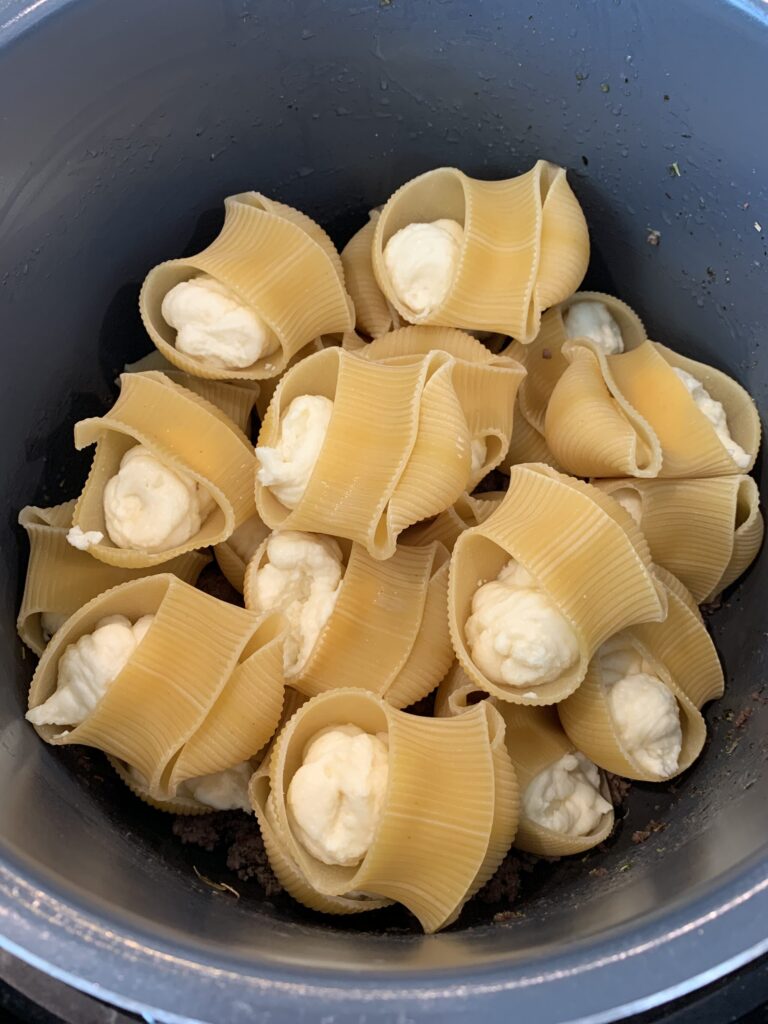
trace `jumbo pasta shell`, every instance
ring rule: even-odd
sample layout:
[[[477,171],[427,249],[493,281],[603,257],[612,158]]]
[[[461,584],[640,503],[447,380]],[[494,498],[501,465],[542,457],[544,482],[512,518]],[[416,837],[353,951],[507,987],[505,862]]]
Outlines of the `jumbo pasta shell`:
[[[383,293],[405,321],[502,333],[526,342],[536,337],[542,311],[573,293],[586,271],[589,255],[588,231],[583,213],[566,180],[564,169],[540,160],[529,172],[513,179],[491,182],[474,180],[455,168],[440,168],[417,177],[400,188],[388,201],[376,225],[372,254],[374,273]],[[398,300],[387,274],[382,251],[395,232],[412,223],[434,221],[443,218],[453,219],[464,226],[464,238],[459,264],[450,289],[442,304],[421,319]]]
[[[440,544],[418,547],[399,547],[390,559],[383,561],[372,558],[362,546],[353,543],[334,607],[305,666],[289,683],[308,697],[339,688],[362,688],[378,695],[399,708],[421,699],[435,687],[453,659],[447,620],[448,553]],[[250,563],[245,578],[245,606],[254,607],[253,591],[255,575],[267,560],[267,541],[263,543]]]
[[[604,814],[598,826],[588,835],[576,836],[560,833],[545,827],[527,817],[522,799],[528,785],[542,771],[566,755],[575,752],[575,748],[563,730],[554,707],[526,707],[497,700],[482,693],[459,665],[455,665],[440,684],[435,703],[435,716],[451,717],[465,713],[480,698],[495,708],[504,725],[502,734],[511,763],[517,777],[521,798],[518,827],[514,840],[515,847],[539,856],[557,857],[577,854],[597,846],[610,835],[614,824],[613,810]],[[609,800],[607,785],[602,779],[602,795]]]
[[[369,220],[350,240],[341,252],[341,259],[344,269],[347,288],[354,304],[356,316],[356,327],[366,335],[374,339],[401,326],[401,319],[397,311],[390,303],[379,287],[374,274],[371,252],[377,223],[380,213],[373,209],[369,215]]]
[[[543,463],[557,470],[561,468],[548,446],[545,436],[529,423],[519,406],[519,393],[518,396],[518,406],[515,411],[513,432],[508,451],[499,469],[508,474],[513,466],[529,463]]]
[[[449,620],[454,648],[461,666],[478,688],[512,703],[543,705],[559,702],[579,687],[594,652],[607,637],[637,622],[661,620],[666,613],[664,590],[651,572],[650,554],[640,531],[628,513],[599,490],[554,471],[545,465],[513,466],[508,490],[499,507],[480,525],[464,532],[457,540],[452,557],[449,587]],[[465,639],[464,626],[470,615],[473,597],[479,585],[494,579],[511,558],[519,562],[533,577],[573,628],[579,642],[580,658],[575,666],[556,680],[536,686],[516,687],[498,684],[485,676],[473,661]]]
[[[303,360],[282,378],[262,424],[259,446],[274,446],[279,436],[281,416],[294,398],[307,394],[322,395],[335,403],[325,441],[301,502],[290,511],[256,478],[256,503],[261,519],[271,527],[329,534],[361,543],[374,558],[391,558],[400,532],[414,523],[438,513],[454,503],[466,487],[470,472],[469,431],[451,380],[455,361],[443,352],[435,352],[400,365],[384,365],[334,347]]]
[[[252,488],[255,460],[250,442],[231,420],[216,407],[158,372],[122,374],[120,397],[107,414],[78,422],[75,428],[75,443],[78,450],[95,443],[96,448],[89,476],[74,511],[73,524],[85,532],[98,531],[105,537],[102,541],[89,547],[89,553],[99,560],[123,568],[139,568],[162,564],[186,552],[224,541],[255,512]],[[123,455],[136,444],[144,445],[152,454],[172,468],[187,475],[207,488],[215,502],[215,507],[197,534],[184,544],[157,553],[117,547],[108,539],[103,506],[105,484],[117,473]]]
[[[704,479],[613,480],[595,481],[595,486],[617,498],[634,495],[634,504],[654,561],[676,576],[699,603],[711,600],[746,570],[758,553],[763,537],[764,525],[759,506],[759,493],[755,481],[749,476],[739,475]]]
[[[215,773],[248,760],[261,751],[275,732],[281,717],[284,697],[283,666],[283,649],[285,622],[281,615],[264,616],[241,653],[237,664],[195,733],[188,739],[163,778],[162,787],[166,792],[175,793],[178,786],[185,780]]]
[[[30,546],[24,591],[17,621],[17,630],[24,643],[40,656],[46,645],[41,622],[43,612],[70,616],[97,595],[121,583],[161,571],[174,574],[184,581],[193,584],[210,559],[208,555],[194,551],[183,554],[157,568],[127,569],[110,566],[71,546],[66,540],[76,502],[71,501],[46,509],[28,506],[19,513],[19,523],[26,531]]]
[[[155,267],[145,279],[140,296],[140,312],[147,331],[162,354],[173,364],[195,377],[235,380],[253,380],[274,377],[282,372],[293,355],[322,334],[351,330],[354,325],[354,311],[345,290],[341,261],[325,231],[303,214],[252,191],[225,199],[225,222],[219,235],[207,249],[191,257],[167,261]],[[238,299],[260,315],[279,340],[280,349],[242,370],[216,367],[182,353],[175,346],[175,331],[164,320],[160,309],[165,295],[176,285],[201,273],[208,274],[233,291]]]
[[[171,799],[165,800],[156,799],[151,796],[146,787],[141,784],[132,773],[129,766],[115,757],[108,756],[108,760],[121,780],[136,797],[149,806],[156,810],[176,815],[191,816],[211,813],[211,808],[189,796],[177,795]]]
[[[564,469],[576,475],[601,477],[612,476],[657,477],[662,469],[662,446],[652,426],[624,387],[625,375],[617,376],[619,367],[626,367],[621,361],[633,359],[635,354],[646,349],[649,343],[617,356],[607,356],[590,340],[566,341],[561,352],[569,363],[552,390],[545,416],[545,435],[548,446]]]
[[[626,751],[618,735],[608,704],[599,651],[591,662],[585,678],[578,690],[557,706],[562,725],[573,744],[601,768],[630,779],[649,782],[667,781],[663,777],[650,773],[639,766]],[[682,732],[682,747],[677,770],[672,777],[685,771],[700,754],[706,737],[706,725],[700,712],[686,694],[677,685],[664,665],[657,660],[633,632],[621,633],[626,642],[639,652],[652,671],[673,694],[678,702]]]
[[[409,326],[378,338],[365,347],[363,354],[366,358],[390,364],[435,351],[444,351],[456,359],[453,375],[453,383],[473,440],[481,440],[485,446],[485,460],[470,477],[470,489],[501,463],[507,453],[512,435],[516,393],[524,377],[524,369],[519,363],[505,355],[495,356],[480,342],[469,334],[448,328]]]
[[[504,492],[484,492],[474,495],[465,493],[449,508],[437,515],[434,519],[419,523],[407,529],[400,537],[400,543],[419,546],[429,544],[436,541],[444,545],[448,551],[452,551],[458,536],[465,530],[481,523],[489,516],[502,500]]]
[[[625,351],[635,348],[645,340],[646,334],[641,320],[629,306],[613,296],[598,292],[580,291],[546,312],[542,317],[540,329],[535,339],[525,346],[515,341],[505,353],[520,361],[528,372],[520,387],[519,396],[521,411],[532,427],[544,435],[546,413],[550,398],[559,379],[569,366],[569,362],[562,352],[563,346],[568,340],[564,324],[564,316],[572,306],[582,302],[598,302],[605,306],[620,328]]]
[[[752,468],[760,443],[759,415],[749,394],[731,378],[710,366],[688,359],[657,343],[649,342],[621,356],[608,357],[614,378],[627,400],[650,424],[658,438],[663,452],[663,463],[659,475],[666,477],[703,477],[733,475],[742,472],[721,443],[711,422],[697,406],[683,383],[673,371],[677,368],[687,371],[703,383],[712,398],[722,403],[733,439],[751,456],[746,472]],[[621,473],[593,475],[627,475]]]
[[[41,658],[30,687],[29,708],[42,704],[56,688],[58,659],[68,645],[93,630],[98,622],[108,615],[121,614],[134,621],[146,614],[156,616],[141,644],[84,722],[63,733],[55,726],[36,726],[41,737],[52,744],[82,744],[94,747],[134,766],[146,780],[151,797],[163,800],[174,797],[163,777],[184,746],[201,728],[244,657],[261,621],[252,613],[213,598],[165,573],[125,583],[97,597],[74,614],[52,639]],[[240,711],[244,718],[253,714],[253,709],[244,705]],[[246,758],[235,757],[225,767],[238,763]]]
[[[516,784],[511,768],[497,781],[498,751],[485,707],[479,707],[458,718],[438,720],[413,716],[397,711],[378,698],[362,691],[337,690],[312,699],[297,713],[279,737],[270,760],[271,801],[277,835],[312,888],[323,895],[340,895],[354,890],[396,900],[412,910],[428,933],[439,929],[454,919],[476,882],[497,866],[515,831]],[[384,812],[370,848],[357,867],[325,865],[309,855],[292,834],[284,798],[308,742],[324,728],[350,722],[371,733],[388,733],[389,770]],[[502,793],[508,798],[497,803],[497,794]]]
[[[655,658],[665,666],[674,682],[699,710],[709,701],[721,698],[724,692],[724,679],[719,657],[693,597],[678,579],[658,565],[654,571],[667,591],[668,613],[664,622],[638,624],[631,628],[631,632]]]
[[[524,707],[500,701],[496,707],[504,721],[506,746],[519,783],[521,795],[538,774],[566,755],[577,750],[562,728],[555,707]],[[604,842],[612,832],[614,824],[614,809],[604,813],[595,829],[589,834],[582,836],[565,834],[546,827],[527,817],[522,802],[518,828],[514,843],[517,848],[540,856],[551,857],[570,856],[584,852]],[[601,795],[610,802],[606,781],[601,779]]]
[[[238,527],[228,539],[214,547],[214,554],[218,565],[227,580],[238,592],[243,593],[245,575],[248,565],[271,531],[262,521],[258,515],[255,514]]]

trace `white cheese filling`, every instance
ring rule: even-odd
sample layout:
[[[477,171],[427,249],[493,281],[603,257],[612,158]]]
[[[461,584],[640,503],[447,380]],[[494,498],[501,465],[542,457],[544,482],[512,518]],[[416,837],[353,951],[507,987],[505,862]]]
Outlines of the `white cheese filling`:
[[[267,545],[267,560],[254,575],[251,591],[252,609],[258,612],[281,610],[287,619],[288,627],[284,650],[284,668],[286,676],[293,677],[305,666],[337,601],[343,573],[341,549],[332,538],[293,531],[272,534]]]
[[[306,745],[301,765],[292,778],[287,794],[288,816],[296,837],[310,854],[327,865],[353,866],[360,862],[370,847],[383,813],[388,781],[388,743],[386,734],[372,735],[353,725],[341,725],[322,732]]]
[[[92,633],[85,635],[66,648],[59,660],[56,690],[44,703],[26,713],[26,719],[36,725],[58,725],[72,727],[79,725],[91,713],[128,662],[148,631],[153,620],[153,615],[143,616],[133,624],[123,615],[112,615],[101,620]]]
[[[103,503],[107,533],[117,547],[143,550],[149,552],[161,552],[183,544],[198,533],[214,506],[214,502],[207,489],[188,476],[167,466],[142,445],[136,445],[123,456],[118,473],[109,480],[104,488]]]
[[[479,587],[473,597],[471,614],[465,625],[465,634],[473,661],[490,680],[497,684],[524,687],[550,682],[558,678],[577,662],[579,655],[579,644],[573,629],[555,605],[525,569],[512,558],[501,571],[497,579]]]
[[[601,782],[599,770],[583,753],[577,752],[567,754],[536,775],[527,786],[523,794],[523,811],[526,817],[540,825],[557,833],[574,836],[586,836],[595,831],[605,813],[611,810],[611,805],[600,793]]]
[[[68,531],[67,538],[69,544],[79,550],[86,551],[92,546],[100,543],[104,538],[104,534],[99,531],[83,531],[80,526],[74,526]]]
[[[384,264],[393,289],[398,299],[412,314],[415,319],[424,318],[441,305],[450,290],[460,259],[464,235],[464,228],[454,220],[441,219],[431,223],[412,223],[398,231],[388,240],[383,252]]]
[[[682,731],[679,705],[674,695],[635,649],[617,637],[606,642],[599,651],[603,680],[607,688],[608,707],[620,742],[628,757],[644,771],[666,779],[677,772],[682,745]]]
[[[213,773],[188,779],[179,784],[176,790],[177,797],[194,799],[199,803],[219,811],[242,810],[248,813],[252,812],[248,791],[253,768],[248,760],[232,767]],[[133,766],[127,766],[129,775],[134,779],[140,789],[146,790],[148,786],[146,778]]]
[[[731,436],[724,407],[721,403],[713,398],[698,379],[686,371],[679,368],[673,368],[675,373],[682,382],[693,399],[697,407],[711,423],[722,445],[739,468],[746,469],[750,463],[751,457]]]
[[[242,303],[231,290],[208,275],[201,275],[188,281],[179,283],[166,294],[162,302],[161,313],[166,322],[177,331],[176,349],[211,366],[232,369],[245,369],[280,347],[277,337],[255,310]]]
[[[624,342],[619,325],[608,309],[606,305],[598,301],[585,301],[574,302],[567,310],[563,318],[565,333],[569,339],[587,338],[594,342],[607,356],[624,353]]]
[[[325,396],[306,395],[295,398],[281,418],[279,435],[275,447],[259,446],[255,450],[258,465],[257,475],[261,485],[270,488],[279,501],[289,509],[295,508],[303,497],[325,441],[333,410],[333,402]]]

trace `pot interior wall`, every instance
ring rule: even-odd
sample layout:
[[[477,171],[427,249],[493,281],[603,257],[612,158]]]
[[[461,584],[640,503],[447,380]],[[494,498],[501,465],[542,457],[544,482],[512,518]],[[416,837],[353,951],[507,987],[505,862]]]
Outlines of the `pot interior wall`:
[[[59,9],[0,48],[0,103],[3,109],[0,175],[0,317],[3,350],[0,543],[6,569],[0,580],[0,833],[9,861],[25,866],[44,887],[142,933],[232,965],[262,959],[345,971],[464,966],[555,951],[689,900],[766,852],[765,606],[768,570],[763,558],[711,619],[727,672],[727,696],[709,709],[710,739],[702,760],[674,787],[635,786],[620,837],[603,855],[541,868],[527,880],[518,916],[500,926],[482,906],[450,933],[427,941],[417,936],[405,915],[336,922],[309,915],[283,898],[265,898],[257,882],[243,884],[239,902],[213,893],[191,871],[195,856],[172,836],[166,820],[142,808],[97,766],[81,777],[92,756],[47,749],[21,718],[33,662],[15,638],[14,623],[26,555],[16,511],[27,502],[51,503],[76,494],[90,457],[71,452],[72,424],[109,403],[117,370],[149,349],[135,306],[140,280],[153,263],[204,244],[216,231],[223,196],[253,187],[313,214],[341,244],[402,180],[433,166],[453,163],[482,178],[525,171],[539,155],[564,164],[588,215],[595,250],[590,283],[615,292],[636,307],[654,338],[731,372],[768,408],[766,249],[768,209],[766,133],[755,132],[758,98],[768,94],[766,40],[746,14],[713,2],[700,23],[695,51],[688,44],[690,21],[703,13],[693,0],[636,4],[377,2],[274,3],[80,0]],[[665,831],[636,846],[630,837],[652,818],[668,823]]]

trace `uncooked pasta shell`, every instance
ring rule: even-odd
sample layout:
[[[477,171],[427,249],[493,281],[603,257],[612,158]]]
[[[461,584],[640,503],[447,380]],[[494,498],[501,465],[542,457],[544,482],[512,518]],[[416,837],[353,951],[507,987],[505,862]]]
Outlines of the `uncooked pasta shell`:
[[[403,365],[382,365],[335,347],[306,358],[283,377],[263,421],[258,445],[274,447],[279,437],[281,417],[292,401],[302,395],[322,395],[335,403],[324,445],[300,503],[290,511],[256,478],[256,503],[261,519],[271,527],[325,533],[362,543],[375,558],[388,558],[394,553],[398,534],[410,524],[438,513],[455,502],[466,486],[469,475],[469,432],[452,383],[453,359],[441,351],[409,360]]]
[[[692,596],[678,579],[658,565],[654,570],[667,592],[668,614],[663,622],[637,624],[630,629],[653,657],[665,666],[674,682],[699,711],[707,701],[722,698],[724,691],[724,676],[717,652]]]
[[[465,493],[450,507],[431,520],[419,523],[407,529],[400,537],[400,543],[410,545],[424,545],[436,541],[442,543],[448,551],[452,551],[456,540],[463,531],[482,522],[489,516],[502,500],[504,492],[485,492],[480,494],[472,495]]]
[[[720,441],[711,422],[697,406],[683,383],[672,368],[684,369],[701,381],[711,396],[723,404],[732,437],[751,456],[747,471],[753,467],[760,441],[760,425],[757,410],[748,393],[729,377],[714,368],[684,357],[661,345],[649,342],[621,356],[608,357],[614,377],[627,401],[647,420],[658,437],[663,453],[663,464],[659,475],[665,477],[705,477],[731,475],[741,472]],[[593,475],[626,475],[602,473]]]
[[[712,600],[727,587],[731,585],[751,564],[759,552],[764,537],[764,521],[759,505],[760,497],[756,483],[750,476],[739,477],[736,505],[736,525],[731,556],[723,575],[711,592],[706,596],[705,600]]]
[[[630,779],[649,782],[666,781],[662,777],[645,771],[631,759],[621,744],[609,709],[599,656],[593,657],[585,678],[578,690],[557,706],[563,727],[576,748],[605,770]],[[706,725],[700,711],[675,683],[668,671],[634,635],[624,633],[627,643],[639,651],[654,673],[675,696],[679,706],[682,735],[682,747],[677,770],[672,777],[686,770],[700,754],[706,737]]]
[[[757,554],[763,537],[763,518],[760,511],[757,485],[751,477],[741,475],[703,479],[612,480],[594,481],[596,486],[615,497],[629,490],[637,496],[641,515],[640,524],[655,562],[679,578],[699,604],[712,599],[746,570]]]
[[[339,690],[314,698],[301,708],[281,733],[270,760],[271,795],[269,805],[274,814],[276,831],[312,888],[325,895],[338,895],[351,891],[361,891],[400,901],[416,915],[426,932],[436,931],[455,917],[479,876],[488,870],[486,858],[498,859],[503,835],[513,831],[508,824],[496,827],[497,768],[486,709],[481,706],[455,719],[427,719],[397,711],[373,695],[359,690]],[[370,733],[388,733],[389,775],[383,814],[370,848],[357,867],[328,866],[311,857],[292,834],[285,801],[290,781],[299,766],[307,744],[323,729],[350,722]],[[509,807],[498,811],[511,819]]]
[[[249,563],[270,532],[269,528],[263,523],[258,515],[254,515],[240,525],[228,539],[214,547],[214,554],[220,569],[229,582],[238,592],[243,593],[245,572]]]
[[[541,465],[513,466],[508,491],[498,508],[482,524],[464,532],[456,542],[452,558],[449,587],[449,620],[453,642],[459,663],[478,688],[513,703],[541,705],[556,703],[574,692],[584,678],[590,658],[605,638],[636,622],[661,620],[666,613],[665,592],[652,573],[649,550],[636,524],[620,506],[598,490]],[[514,687],[490,681],[476,666],[466,644],[464,629],[477,587],[494,579],[511,558],[519,562],[535,579],[573,628],[579,643],[580,657],[576,665],[556,680],[538,685]]]
[[[440,544],[418,547],[399,547],[390,559],[383,561],[372,558],[361,545],[353,543],[334,607],[303,669],[289,680],[292,686],[308,697],[338,688],[361,688],[382,696],[395,706],[404,706],[419,700],[437,685],[453,658],[447,619],[448,553]],[[245,578],[245,607],[256,608],[254,592],[256,574],[269,559],[265,540],[250,563]]]
[[[543,463],[555,469],[560,469],[558,462],[548,446],[545,436],[528,422],[520,407],[518,394],[517,407],[514,414],[514,423],[512,436],[507,454],[502,462],[500,469],[508,474],[513,466],[528,463]]]
[[[372,254],[374,273],[383,293],[406,321],[504,333],[526,342],[536,337],[542,310],[568,297],[584,276],[589,256],[588,232],[583,213],[567,182],[564,170],[540,160],[529,172],[513,179],[490,182],[473,179],[454,168],[438,168],[410,181],[390,197],[376,226]],[[444,302],[426,316],[418,317],[398,300],[390,281],[383,258],[384,247],[394,233],[412,223],[429,222],[444,218],[453,219],[465,227],[462,250],[455,276]]]
[[[515,341],[505,353],[520,361],[528,372],[521,385],[519,395],[521,411],[530,424],[543,434],[545,430],[545,417],[550,398],[557,382],[570,364],[562,352],[563,345],[568,341],[564,325],[564,316],[570,307],[584,301],[603,303],[620,328],[625,350],[636,347],[645,340],[646,334],[642,322],[631,307],[612,296],[597,292],[580,291],[542,315],[540,330],[535,339],[527,346]]]
[[[54,744],[82,744],[100,749],[135,767],[142,775],[153,798],[166,799],[174,795],[163,786],[162,776],[174,757],[201,726],[236,668],[260,621],[252,612],[221,602],[165,573],[125,583],[100,595],[76,612],[54,636],[40,659],[29,690],[29,708],[42,704],[56,688],[59,658],[67,646],[94,630],[100,619],[119,613],[134,621],[147,614],[156,616],[140,645],[88,717],[69,732],[52,725],[35,727],[43,739]]]
[[[563,344],[562,354],[570,363],[554,386],[545,414],[545,433],[547,444],[560,464],[569,472],[581,476],[614,476],[657,477],[662,466],[662,448],[653,428],[623,387],[624,373],[619,379],[617,367],[651,345],[647,342],[630,352],[609,357],[594,343],[580,339]]]
[[[587,836],[571,836],[548,829],[526,817],[522,797],[528,785],[536,775],[567,754],[575,752],[575,748],[563,730],[554,707],[528,707],[497,700],[482,693],[457,662],[441,683],[435,700],[435,716],[450,717],[462,714],[480,698],[495,709],[505,726],[502,733],[508,754],[518,782],[520,797],[519,821],[514,841],[515,847],[540,856],[553,857],[573,855],[590,849],[604,841],[611,833],[614,823],[613,809],[603,815],[598,827]],[[602,780],[601,794],[610,802],[606,782]]]
[[[390,905],[391,901],[361,894],[354,896],[334,896],[324,895],[314,890],[288,852],[273,825],[269,804],[270,783],[267,765],[263,765],[252,777],[249,789],[251,802],[258,821],[265,849],[273,872],[284,889],[301,904],[315,911],[338,915],[349,915],[377,909]]]
[[[96,450],[88,479],[73,514],[73,524],[85,531],[100,531],[104,536],[102,542],[89,546],[89,554],[106,563],[124,568],[136,568],[159,565],[184,553],[226,540],[239,525],[255,513],[252,486],[255,462],[250,442],[228,417],[216,407],[158,372],[122,374],[120,397],[105,416],[80,421],[75,428],[75,443],[78,450],[95,443]],[[116,547],[109,539],[105,524],[103,497],[107,482],[117,473],[123,455],[136,444],[143,445],[162,462],[206,487],[216,504],[198,533],[183,544],[162,552],[150,552]]]
[[[208,711],[199,728],[186,742],[163,778],[162,789],[175,794],[178,785],[188,779],[220,772],[250,759],[263,749],[276,730],[281,717],[284,695],[283,668],[283,647],[286,623],[281,614],[271,614],[263,617],[241,653],[238,663]]]
[[[123,783],[129,788],[131,792],[146,804],[155,809],[163,812],[177,815],[190,816],[211,813],[212,809],[210,806],[203,804],[191,797],[177,795],[171,799],[163,800],[153,798],[149,793],[146,786],[142,785],[131,772],[129,766],[122,761],[109,755],[108,760]]]
[[[506,455],[512,433],[516,394],[524,377],[524,367],[507,353],[495,355],[482,343],[466,332],[446,327],[407,326],[378,338],[364,348],[365,358],[391,364],[436,351],[444,351],[456,359],[453,382],[473,439],[483,440],[486,447],[486,456],[483,463],[471,477],[470,488],[500,464]]]
[[[536,776],[566,755],[575,752],[575,747],[563,730],[555,707],[524,707],[500,701],[496,706],[504,721],[506,746],[519,783],[521,795]],[[584,852],[604,842],[613,830],[614,822],[613,809],[603,814],[599,823],[592,832],[584,836],[570,835],[552,830],[527,817],[521,804],[520,820],[514,842],[517,848],[540,856],[551,857],[569,856]],[[601,795],[610,802],[606,781],[601,778]]]
[[[282,372],[292,356],[319,335],[353,329],[354,311],[344,288],[342,264],[328,236],[305,215],[256,193],[246,193],[225,199],[225,221],[220,233],[207,249],[192,257],[168,261],[155,267],[146,278],[140,294],[140,312],[146,328],[156,346],[168,360],[190,375],[215,379],[250,380],[274,377]],[[206,273],[233,291],[240,301],[257,312],[277,337],[281,348],[243,369],[230,369],[214,366],[175,349],[176,331],[165,322],[161,312],[163,298],[175,285]]]
[[[42,613],[71,615],[97,595],[121,583],[161,571],[173,574],[193,585],[211,557],[200,552],[187,552],[157,568],[127,569],[110,566],[71,546],[66,540],[76,502],[71,501],[55,507],[46,509],[27,506],[19,513],[19,523],[27,532],[30,548],[24,591],[17,621],[17,629],[21,639],[39,656],[46,646],[41,623]]]
[[[374,237],[376,223],[379,217],[378,211],[372,210],[370,214],[370,220],[350,240],[340,254],[344,268],[347,288],[354,304],[356,316],[356,327],[369,337],[376,338],[401,326],[401,318],[379,287],[374,274],[371,253]]]

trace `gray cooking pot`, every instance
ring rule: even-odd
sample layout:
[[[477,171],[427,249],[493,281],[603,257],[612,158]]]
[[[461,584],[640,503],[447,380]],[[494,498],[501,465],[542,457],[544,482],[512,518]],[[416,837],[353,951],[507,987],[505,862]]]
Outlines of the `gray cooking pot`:
[[[482,178],[518,173],[542,155],[567,166],[590,223],[595,253],[591,279],[636,306],[653,336],[730,372],[768,409],[768,132],[768,8],[761,0],[601,0],[293,0],[0,0],[0,250],[2,550],[5,570],[0,578],[0,931],[8,949],[76,986],[163,1020],[227,1022],[470,1020],[551,1022],[611,1020],[687,992],[757,956],[768,944],[768,824],[765,683],[768,569],[764,556],[711,620],[727,670],[728,695],[709,710],[710,741],[702,759],[678,786],[635,786],[619,840],[589,864],[559,864],[528,886],[519,917],[501,925],[471,913],[467,924],[437,938],[324,919],[285,906],[213,893],[190,872],[193,859],[154,817],[93,773],[79,778],[77,758],[44,746],[21,718],[33,661],[16,640],[14,622],[26,550],[14,521],[20,505],[76,494],[87,460],[71,453],[71,424],[109,404],[116,369],[148,349],[136,313],[137,286],[149,266],[212,237],[223,195],[255,187],[308,211],[342,242],[396,185],[428,167],[453,163]],[[666,831],[635,847],[630,836],[652,817],[668,822]]]

